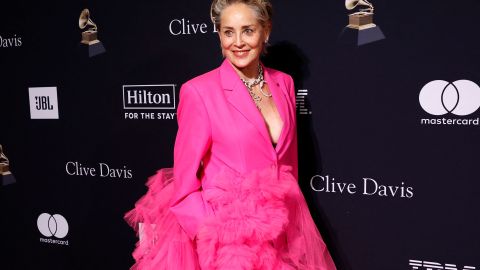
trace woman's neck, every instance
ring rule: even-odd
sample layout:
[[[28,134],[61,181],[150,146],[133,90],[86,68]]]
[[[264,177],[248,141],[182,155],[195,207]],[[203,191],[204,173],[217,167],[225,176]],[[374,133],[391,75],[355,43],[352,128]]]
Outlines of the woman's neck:
[[[250,65],[241,69],[236,67],[232,64],[232,65],[239,76],[244,79],[249,80],[257,78],[259,74],[258,75],[259,70],[258,67],[260,63],[259,62],[258,60]]]

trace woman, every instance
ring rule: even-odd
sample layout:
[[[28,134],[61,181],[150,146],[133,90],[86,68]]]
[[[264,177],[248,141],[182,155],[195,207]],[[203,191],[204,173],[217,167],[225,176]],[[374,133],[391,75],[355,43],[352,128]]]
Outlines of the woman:
[[[149,191],[126,216],[131,225],[139,229],[140,240],[134,253],[137,262],[133,269],[312,269],[331,270],[335,267],[309,212],[297,182],[297,144],[295,114],[295,96],[292,78],[285,73],[264,67],[259,59],[270,34],[272,7],[268,0],[214,0],[211,9],[212,20],[218,29],[222,51],[225,58],[220,67],[187,82],[181,87],[178,114],[179,128],[176,139],[174,153],[174,168],[161,170],[148,181]]]

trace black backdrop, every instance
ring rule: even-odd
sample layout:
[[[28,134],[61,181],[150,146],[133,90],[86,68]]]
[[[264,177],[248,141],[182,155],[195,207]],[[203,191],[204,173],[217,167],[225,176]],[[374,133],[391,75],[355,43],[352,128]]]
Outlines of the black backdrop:
[[[439,116],[430,114],[420,106],[419,93],[426,84],[435,80],[444,80],[456,86],[458,107],[467,102],[480,105],[478,93],[467,101],[458,79],[480,84],[479,0],[440,1],[375,1],[375,21],[387,38],[361,47],[342,41],[348,13],[342,1],[279,1],[273,1],[275,13],[270,52],[264,60],[267,65],[293,74],[298,92],[298,115],[300,182],[314,217],[340,269],[370,270],[431,269],[480,269],[479,205],[480,201],[479,142],[479,124],[427,124],[421,119],[479,119],[480,110],[460,117],[451,112]],[[127,269],[133,262],[130,254],[136,240],[133,232],[122,219],[123,215],[145,191],[144,182],[158,168],[171,166],[174,140],[177,127],[175,111],[160,103],[149,109],[124,109],[125,84],[141,91],[147,84],[152,91],[171,91],[171,106],[178,104],[178,90],[183,82],[219,65],[222,61],[218,39],[208,18],[209,1],[18,1],[0,3],[0,57],[1,81],[0,92],[0,141],[17,183],[1,186],[1,269]],[[29,91],[36,94],[39,87],[56,87],[59,119],[32,119]],[[106,52],[89,58],[87,45],[80,44],[82,30],[78,26],[78,18],[83,8],[88,8]],[[182,19],[192,27],[205,22],[204,33],[174,35],[180,30]],[[94,169],[96,175],[75,175],[75,164]],[[141,119],[142,113],[160,114],[162,119]],[[430,104],[442,103],[442,96],[424,101]],[[342,184],[350,184],[351,190],[338,191]],[[138,119],[129,119],[125,113],[137,113]],[[63,237],[58,231],[67,227],[69,232]],[[104,176],[107,166],[116,172]],[[38,217],[47,212],[47,221]],[[324,187],[329,179],[329,191]]]

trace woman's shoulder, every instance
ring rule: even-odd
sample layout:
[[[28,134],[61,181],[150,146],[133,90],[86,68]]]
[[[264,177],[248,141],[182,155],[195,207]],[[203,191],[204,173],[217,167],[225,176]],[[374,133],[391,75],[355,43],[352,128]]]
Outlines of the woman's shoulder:
[[[265,69],[274,80],[281,81],[285,82],[287,85],[294,81],[293,80],[292,76],[287,73],[284,72],[273,68],[267,67],[265,65]]]
[[[295,89],[294,82],[292,76],[286,73],[279,70],[273,68],[265,67],[265,69],[273,80],[275,82],[276,82],[285,93],[286,95],[292,97],[290,98],[295,98]]]
[[[192,87],[199,89],[205,88],[207,86],[212,86],[212,83],[215,83],[219,81],[219,69],[218,67],[202,74],[196,76],[190,79],[183,84],[183,86]]]

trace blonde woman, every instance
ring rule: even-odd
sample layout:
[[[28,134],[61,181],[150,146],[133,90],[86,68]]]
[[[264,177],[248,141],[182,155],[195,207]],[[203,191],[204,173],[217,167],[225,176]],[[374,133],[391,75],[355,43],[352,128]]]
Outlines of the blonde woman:
[[[218,30],[224,60],[220,67],[186,82],[181,88],[178,115],[179,128],[175,143],[173,168],[162,168],[148,183],[149,191],[125,217],[136,228],[142,223],[139,233],[141,237],[134,255],[137,262],[132,269],[307,269],[334,270],[335,266],[323,241],[312,219],[298,184],[298,167],[294,85],[291,77],[279,71],[265,67],[259,60],[271,32],[272,5],[268,0],[214,0],[211,7],[211,17]]]

